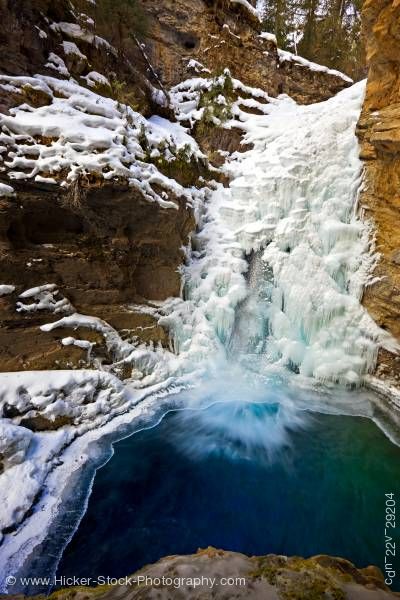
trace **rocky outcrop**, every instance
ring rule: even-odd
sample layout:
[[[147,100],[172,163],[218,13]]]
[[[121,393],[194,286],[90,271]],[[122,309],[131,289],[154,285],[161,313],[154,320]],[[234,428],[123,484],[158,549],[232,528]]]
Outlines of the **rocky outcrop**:
[[[0,0],[0,38],[4,51],[0,58],[0,72],[11,75],[45,73],[54,75],[54,69],[49,67],[48,57],[51,52],[56,53],[64,60],[71,74],[79,79],[90,71],[96,71],[115,78],[116,84],[113,90],[103,90],[119,97],[123,85],[125,97],[139,106],[142,113],[153,109],[148,85],[157,85],[161,80],[167,88],[191,76],[207,73],[221,73],[226,67],[236,77],[248,85],[266,90],[272,96],[286,92],[302,104],[325,100],[348,85],[349,81],[333,74],[280,60],[274,36],[262,35],[260,21],[240,3],[222,0],[140,0],[147,20],[146,54],[137,49],[129,61],[123,52],[113,53],[107,46],[93,43],[94,27],[89,20],[80,23],[77,10],[66,0],[54,3],[49,0],[23,1]],[[80,55],[75,56],[63,46],[63,34],[74,44],[78,39],[75,30],[59,30],[53,24],[78,22],[86,34],[79,36]],[[13,99],[12,94],[0,91],[0,110],[9,107]],[[84,7],[90,16],[93,9],[88,1]],[[150,58],[154,73],[149,67],[146,56]]]
[[[327,99],[350,84],[339,76],[321,71],[315,71],[302,65],[280,59],[274,36],[262,34],[261,25],[243,5],[225,0],[147,0],[142,2],[149,17],[151,34],[148,41],[149,53],[152,63],[156,65],[160,77],[170,87],[191,76],[200,76],[205,73],[219,74],[227,67],[233,76],[249,86],[261,88],[273,96],[283,93],[287,93],[300,103],[310,103]]]
[[[124,55],[114,52],[107,43],[101,43],[95,36],[94,21],[79,12],[79,8],[66,0],[55,2],[51,0],[0,0],[0,37],[1,45],[4,50],[0,57],[0,73],[8,75],[33,75],[37,73],[60,77],[61,73],[52,67],[49,57],[53,52],[63,60],[71,75],[79,81],[87,74],[95,71],[109,75],[111,87],[105,87],[99,91],[121,101],[133,103],[144,114],[152,114],[154,107],[152,100],[152,85],[157,82],[152,80],[142,54],[138,49],[134,53],[133,60],[128,60]],[[9,90],[0,90],[0,112],[4,112],[19,100]],[[66,27],[65,32],[55,26],[59,23],[75,26],[75,29]],[[90,12],[91,5],[85,2],[80,8],[86,12]],[[31,96],[29,103],[36,102]]]
[[[400,211],[400,5],[396,0],[365,0],[363,10],[363,18],[369,67],[368,83],[365,101],[358,129],[361,145],[361,156],[364,162],[364,184],[360,202],[366,217],[373,222],[376,239],[376,250],[380,255],[374,274],[374,283],[366,289],[363,302],[377,323],[400,341],[400,237],[398,226]],[[400,382],[400,357],[381,351],[378,363],[378,374],[395,381],[397,386]]]
[[[383,575],[375,566],[359,570],[347,560],[322,555],[307,559],[272,555],[250,558],[242,554],[209,548],[188,556],[170,556],[142,569],[123,582],[95,588],[72,588],[58,591],[51,595],[49,599],[66,600],[88,600],[96,598],[96,600],[148,600],[154,598],[161,600],[205,600],[209,599],[222,600],[239,599],[272,600],[389,600],[400,596],[391,592],[385,584]],[[22,596],[11,595],[1,597],[10,600],[23,600]]]
[[[42,331],[41,326],[63,316],[50,310],[58,302],[69,302],[71,310],[107,321],[126,340],[168,344],[168,336],[150,312],[138,312],[134,306],[181,295],[180,269],[195,223],[192,206],[186,199],[170,191],[166,193],[177,209],[163,209],[121,178],[82,177],[67,189],[64,184],[68,172],[60,170],[53,185],[45,182],[48,173],[40,171],[39,178],[8,180],[8,168],[2,168],[0,184],[12,185],[16,193],[0,195],[0,285],[13,285],[14,291],[0,295],[0,371],[86,367],[93,363],[94,356],[104,364],[112,363],[103,335],[91,329]],[[5,50],[0,57],[0,73],[9,76],[31,75],[29,82],[16,87],[7,80],[0,87],[0,111],[4,114],[23,103],[38,110],[65,96],[65,89],[53,89],[52,93],[32,77],[37,73],[64,81],[71,75],[78,83],[145,116],[156,114],[173,119],[165,90],[190,77],[213,77],[228,68],[233,76],[248,86],[260,88],[273,96],[286,91],[301,103],[323,100],[350,84],[344,78],[322,70],[317,71],[295,61],[281,60],[274,36],[262,34],[259,20],[243,3],[226,0],[140,0],[147,22],[145,48],[131,43],[128,54],[97,35],[94,4],[84,2],[85,14],[70,2],[0,0],[0,39]],[[204,186],[208,179],[222,177],[215,171],[208,171],[205,162],[191,162],[184,156],[172,163],[155,161],[143,140],[139,140],[147,154],[143,160],[154,163],[169,178],[189,188]],[[220,167],[225,153],[241,149],[241,129],[196,126],[194,133],[211,163]],[[9,140],[7,126],[3,130],[8,148],[2,151],[3,164],[21,161],[21,151],[28,170],[38,155],[32,145],[40,145],[40,157],[50,154],[56,138],[51,136],[28,138],[23,129],[14,130],[13,135],[24,134],[24,152]],[[54,285],[55,297],[38,309],[20,307],[20,295],[33,287]]]
[[[0,327],[1,368],[6,371],[54,367],[65,368],[86,360],[86,350],[73,345],[64,348],[60,341],[70,334],[65,330],[47,333],[41,331],[40,326],[54,319],[54,314],[45,309],[32,312],[17,309],[20,293],[41,283],[54,284],[79,313],[103,318],[126,337],[165,342],[166,335],[151,316],[136,312],[132,305],[179,295],[181,284],[178,270],[183,258],[182,246],[188,245],[190,232],[194,230],[194,218],[184,199],[177,198],[178,210],[160,210],[159,206],[144,199],[138,191],[125,185],[107,184],[80,190],[80,202],[72,202],[70,192],[64,189],[33,183],[21,183],[14,186],[18,196],[18,205],[14,199],[1,198],[1,213],[0,262],[3,281],[12,281],[15,288],[14,292],[0,297]],[[84,338],[102,347],[101,336],[86,331]]]

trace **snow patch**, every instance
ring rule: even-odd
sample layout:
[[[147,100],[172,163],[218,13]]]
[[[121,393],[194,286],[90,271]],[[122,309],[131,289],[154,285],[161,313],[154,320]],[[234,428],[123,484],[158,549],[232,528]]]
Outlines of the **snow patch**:
[[[328,67],[309,61],[302,57],[280,49],[278,49],[278,54],[280,62],[293,62],[297,64],[305,67],[313,71],[326,73],[330,75],[338,77],[349,83],[353,83],[353,80],[345,74],[333,69],[329,69]]]
[[[271,42],[275,45],[277,45],[277,40],[276,35],[265,31],[263,31],[258,37],[265,40],[269,42]]]
[[[60,75],[67,77],[70,77],[70,74],[67,68],[63,59],[54,53],[50,53],[48,58],[48,62],[45,65],[45,67],[50,68],[57,71]]]
[[[93,71],[92,71],[85,76],[80,77],[84,79],[89,87],[94,88],[98,85],[103,86],[110,87],[110,83],[108,79],[103,75],[97,72]]]
[[[67,41],[63,41],[62,44],[63,50],[66,56],[70,55],[78,57],[83,60],[87,60],[87,56],[83,54],[78,47],[74,42]]]
[[[0,415],[12,408],[15,415],[12,419],[3,419],[0,424],[0,454],[3,458],[3,471],[0,475],[0,541],[5,528],[13,527],[22,522],[42,487],[45,479],[58,462],[58,457],[64,448],[77,437],[108,422],[112,417],[125,412],[132,401],[132,397],[117,378],[103,372],[86,370],[82,371],[27,372],[0,374]],[[21,423],[32,422],[39,417],[55,424],[58,418],[62,417],[71,424],[60,427],[55,431],[33,432]]]
[[[47,33],[41,29],[36,25],[35,26],[35,27],[38,32],[39,37],[42,39],[47,39]]]
[[[60,22],[58,23],[54,23],[50,26],[53,31],[60,32],[71,38],[84,41],[88,43],[93,44],[98,48],[105,48],[109,52],[117,56],[117,51],[110,45],[108,41],[103,38],[96,35],[87,30],[82,29],[80,25],[76,23]]]
[[[58,300],[54,297],[60,294],[56,284],[44,284],[44,285],[28,289],[19,296],[22,299],[33,299],[32,303],[28,304],[18,301],[16,308],[17,312],[26,313],[31,313],[43,310],[49,311],[55,313],[67,313],[74,312],[74,309],[68,299],[62,297]]]
[[[2,183],[0,183],[0,197],[11,197],[15,195],[15,192],[13,187]]]
[[[246,8],[248,12],[252,14],[257,20],[261,22],[262,18],[262,17],[259,11],[255,8],[246,0],[231,0],[229,1],[233,4],[239,4]]]
[[[148,201],[156,202],[163,208],[178,208],[174,198],[185,198],[190,205],[201,192],[193,188],[187,189],[174,180],[162,174],[146,155],[146,147],[153,149],[164,141],[166,146],[165,160],[174,160],[172,138],[178,142],[185,140],[190,152],[186,159],[205,160],[196,143],[181,126],[156,117],[149,121],[129,107],[95,93],[71,80],[67,81],[39,75],[33,78],[0,76],[0,86],[21,93],[27,85],[48,95],[51,104],[34,108],[25,103],[11,110],[9,115],[0,115],[1,136],[0,141],[5,148],[0,159],[8,170],[8,178],[19,180],[33,179],[46,183],[58,182],[68,185],[81,177],[92,176],[107,180],[125,179],[132,187],[137,187]],[[105,82],[100,74],[93,72],[86,77],[88,82]],[[2,189],[7,193],[7,186]]]
[[[15,291],[15,286],[11,285],[1,284],[0,287],[0,297],[11,294],[12,293]]]
[[[188,61],[187,65],[187,69],[191,69],[192,70],[196,73],[210,73],[210,70],[206,68],[203,64],[193,58]]]

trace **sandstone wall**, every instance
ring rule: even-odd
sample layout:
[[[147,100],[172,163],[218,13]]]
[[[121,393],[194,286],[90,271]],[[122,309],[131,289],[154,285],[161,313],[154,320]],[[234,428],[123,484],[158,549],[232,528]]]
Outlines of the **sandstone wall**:
[[[376,249],[380,254],[380,259],[374,274],[379,280],[366,290],[363,301],[370,313],[380,326],[392,333],[400,342],[400,233],[399,229],[400,205],[400,3],[396,0],[365,0],[363,10],[363,22],[367,48],[367,58],[369,65],[367,92],[358,130],[361,143],[361,156],[364,161],[365,171],[365,186],[360,200],[367,217],[373,221],[376,231]],[[395,378],[400,382],[400,363],[398,357],[382,352],[379,359],[378,373]]]

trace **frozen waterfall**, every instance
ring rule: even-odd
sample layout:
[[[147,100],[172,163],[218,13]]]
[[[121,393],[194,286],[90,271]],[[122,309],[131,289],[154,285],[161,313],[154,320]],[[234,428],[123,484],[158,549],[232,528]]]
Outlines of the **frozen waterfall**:
[[[359,302],[374,259],[370,247],[369,225],[358,217],[357,197],[361,181],[361,166],[355,130],[366,85],[361,82],[322,103],[302,107],[286,96],[271,100],[263,115],[242,115],[242,122],[246,133],[245,142],[253,144],[253,149],[235,155],[228,167],[232,180],[229,188],[218,187],[210,198],[195,244],[193,256],[185,272],[186,301],[162,320],[170,328],[175,347],[184,363],[202,360],[219,355],[240,356],[263,372],[289,369],[302,376],[348,384],[360,384],[363,375],[373,368],[379,345],[392,343],[375,324]]]

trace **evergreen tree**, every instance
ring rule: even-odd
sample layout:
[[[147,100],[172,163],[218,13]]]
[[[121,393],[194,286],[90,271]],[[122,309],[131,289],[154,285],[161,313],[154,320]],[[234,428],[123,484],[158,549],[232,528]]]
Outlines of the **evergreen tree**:
[[[310,60],[345,72],[358,79],[364,76],[365,62],[361,32],[361,14],[362,0],[266,0],[264,25],[266,29],[274,33],[277,37],[279,47],[299,54]]]
[[[299,45],[299,54],[311,60],[315,58],[315,46],[317,34],[317,24],[318,14],[317,10],[319,6],[319,0],[308,0],[298,6],[299,15],[304,14],[302,26],[302,36]]]
[[[287,50],[290,45],[290,31],[293,26],[293,8],[291,0],[267,0],[264,9],[264,25],[266,30],[275,34],[279,47]]]

